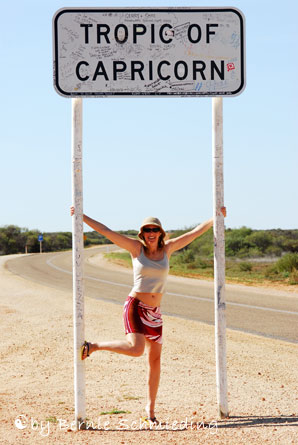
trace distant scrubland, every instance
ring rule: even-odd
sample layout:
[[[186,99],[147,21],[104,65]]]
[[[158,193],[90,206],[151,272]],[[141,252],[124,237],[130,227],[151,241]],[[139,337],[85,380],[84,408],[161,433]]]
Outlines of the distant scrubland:
[[[238,229],[226,229],[225,234],[226,266],[226,276],[234,281],[259,281],[264,280],[285,282],[289,284],[298,284],[298,230],[284,230],[280,229],[264,230],[254,230],[247,227],[242,227]],[[213,234],[210,230],[185,248],[173,255],[171,262],[171,273],[180,275],[209,277],[213,277]],[[39,230],[31,230],[13,225],[0,227],[0,255],[29,252],[30,253],[39,252],[40,244],[38,240]],[[51,233],[43,233],[43,239],[42,248],[44,252],[66,250],[72,248],[72,232],[53,232]],[[111,243],[105,237],[95,232],[85,232],[84,238],[85,247]],[[126,262],[130,261],[129,255],[121,254],[109,254],[114,258]],[[170,237],[178,236],[192,228],[187,228],[183,230],[175,230],[170,232]],[[136,230],[118,232],[133,237],[137,235]]]

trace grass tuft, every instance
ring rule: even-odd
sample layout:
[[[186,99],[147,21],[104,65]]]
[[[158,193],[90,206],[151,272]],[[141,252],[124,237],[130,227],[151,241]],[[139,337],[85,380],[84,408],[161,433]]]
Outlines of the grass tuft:
[[[112,410],[107,412],[101,412],[100,415],[106,415],[111,414],[109,415],[118,414],[129,414],[132,412],[128,411],[121,410],[115,409]]]
[[[57,423],[58,421],[56,417],[55,416],[51,416],[47,418],[46,417],[46,421],[53,423]]]

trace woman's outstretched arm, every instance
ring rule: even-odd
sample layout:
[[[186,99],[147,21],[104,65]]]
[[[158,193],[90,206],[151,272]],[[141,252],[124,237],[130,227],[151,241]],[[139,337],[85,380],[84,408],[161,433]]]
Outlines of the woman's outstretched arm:
[[[88,225],[94,230],[103,235],[115,244],[124,249],[129,251],[134,256],[138,256],[140,249],[140,241],[130,238],[124,235],[118,233],[110,229],[103,224],[91,218],[84,214],[83,215],[83,221]],[[71,216],[73,216],[75,212],[73,205],[71,208]]]
[[[213,225],[213,217],[197,226],[192,230],[176,238],[170,239],[166,241],[167,251],[168,249],[168,255],[170,255],[174,252],[181,249],[189,244],[204,233],[210,229]],[[221,211],[224,216],[226,216],[226,208],[222,206]]]

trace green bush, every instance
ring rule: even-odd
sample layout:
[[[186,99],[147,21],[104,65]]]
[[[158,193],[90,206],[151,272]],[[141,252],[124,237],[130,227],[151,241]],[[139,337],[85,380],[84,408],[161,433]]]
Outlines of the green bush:
[[[289,279],[289,283],[292,285],[297,285],[298,283],[298,270],[296,269],[294,269],[291,273]]]
[[[243,256],[246,256],[248,249],[253,245],[247,240],[252,233],[252,229],[248,228],[244,226],[239,229],[233,229],[235,230],[228,229],[226,232],[226,240],[225,244],[226,248],[226,256],[236,256],[240,250]]]
[[[183,252],[183,262],[188,263],[193,263],[195,259],[194,253],[190,250],[185,250],[187,251]]]
[[[265,270],[264,274],[265,278],[271,279],[269,278],[274,278],[278,275],[278,271],[275,265],[275,264],[271,266],[270,266]]]
[[[186,267],[186,268],[190,270],[194,270],[197,269],[197,266],[195,262],[191,262],[193,263],[188,263]]]
[[[241,263],[240,263],[239,267],[241,271],[246,272],[250,272],[252,269],[252,264],[248,262],[243,262]]]
[[[263,253],[265,253],[266,249],[272,244],[273,239],[271,234],[267,233],[264,231],[255,231],[248,236],[246,237],[246,241],[253,246],[255,246]]]
[[[287,253],[281,258],[276,262],[275,266],[279,272],[289,272],[289,273],[295,270],[298,270],[298,253]]]
[[[266,250],[266,255],[276,257],[281,256],[282,252],[282,248],[281,248],[277,246],[271,245],[273,246],[269,246]]]
[[[205,269],[206,268],[211,266],[206,263],[208,262],[206,262],[200,258],[196,258],[196,262],[197,268]],[[213,268],[213,262],[212,260],[211,265]]]

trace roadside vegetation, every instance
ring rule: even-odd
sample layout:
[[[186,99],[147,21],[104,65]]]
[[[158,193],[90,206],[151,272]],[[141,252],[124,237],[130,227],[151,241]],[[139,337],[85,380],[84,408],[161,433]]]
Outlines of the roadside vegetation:
[[[248,284],[275,283],[294,285],[298,285],[298,230],[275,230],[257,231],[246,227],[238,229],[227,229],[225,233],[226,267],[226,277],[228,281]],[[170,273],[176,275],[207,279],[212,279],[214,274],[213,263],[213,232],[209,231],[189,245],[172,256],[170,264]],[[116,253],[117,252],[104,255],[108,258],[120,264],[131,267],[130,255],[124,252]],[[170,237],[179,236],[189,229],[171,232]]]
[[[267,282],[296,285],[298,284],[298,230],[283,230],[279,229],[267,230],[255,230],[245,227],[237,229],[226,229],[225,236],[226,260],[226,277],[228,281],[255,284]],[[213,234],[210,230],[185,248],[174,254],[171,259],[170,274],[209,279],[213,278]],[[12,225],[0,227],[0,254],[24,253],[26,248],[28,253],[40,252],[40,244],[38,240],[39,231],[22,228]],[[43,239],[42,248],[44,252],[58,251],[72,249],[72,234],[68,232],[58,232],[56,233],[43,233]],[[86,232],[84,236],[85,247],[111,243],[106,238],[96,232]],[[108,258],[121,264],[131,267],[130,255],[124,252],[107,254]],[[178,236],[191,229],[170,231],[170,237]],[[119,232],[132,237],[138,235],[136,230]]]
[[[38,240],[38,236],[41,232],[36,229],[34,230],[30,230],[13,225],[7,225],[9,226],[0,227],[0,255],[3,255],[19,253],[25,253],[27,248],[27,253],[36,253],[40,251],[40,244]],[[52,232],[50,233],[43,233],[42,251],[46,252],[50,252],[54,251],[67,250],[72,248],[72,232]],[[106,238],[96,232],[87,232],[84,236],[84,241],[85,247],[111,243]],[[127,232],[127,234],[131,236],[131,231]]]

